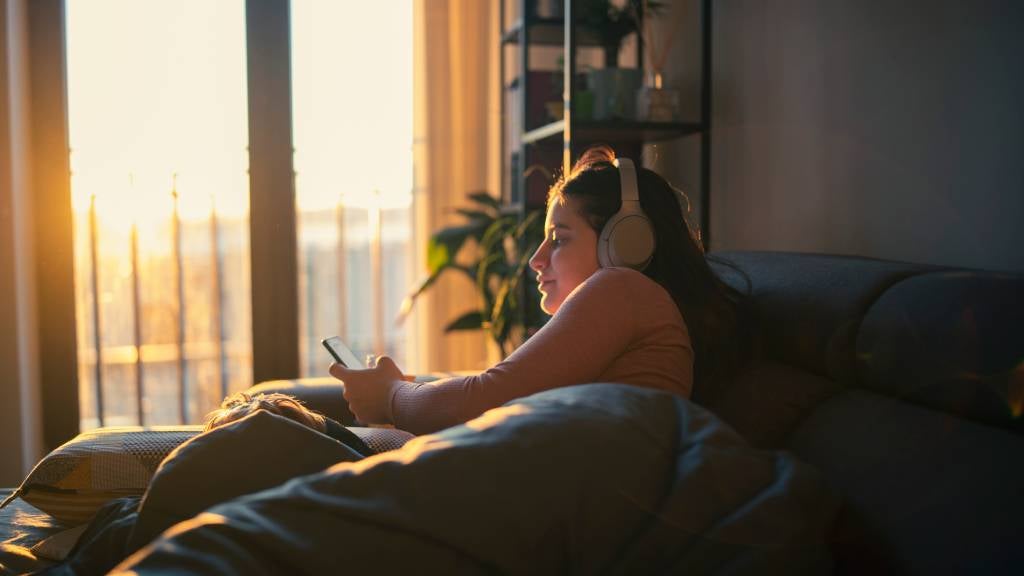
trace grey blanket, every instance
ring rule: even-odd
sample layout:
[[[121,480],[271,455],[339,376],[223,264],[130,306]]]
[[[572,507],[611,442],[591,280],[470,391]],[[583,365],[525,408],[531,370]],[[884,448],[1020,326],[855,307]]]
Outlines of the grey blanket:
[[[785,453],[754,450],[709,412],[675,395],[621,385],[593,384],[549,391],[510,403],[466,424],[413,440],[400,450],[349,463],[223,504],[175,527],[121,565],[114,573],[287,574],[372,573],[459,574],[702,574],[829,573],[831,564],[826,536],[838,504],[814,469]]]

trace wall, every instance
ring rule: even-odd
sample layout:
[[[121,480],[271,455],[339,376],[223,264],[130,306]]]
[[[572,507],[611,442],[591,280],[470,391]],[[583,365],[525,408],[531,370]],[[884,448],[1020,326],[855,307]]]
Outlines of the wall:
[[[1024,270],[1024,75],[1020,57],[1024,52],[1024,3],[1013,0],[910,0],[899,2],[848,0],[715,0],[714,5],[712,172],[712,249],[783,250],[841,253],[919,262],[1003,270]],[[688,104],[696,113],[698,49],[695,37],[700,5],[692,0],[674,2],[686,15],[683,25],[691,37],[674,45],[669,77],[684,88]],[[659,146],[660,164],[696,197],[698,149],[693,139]]]

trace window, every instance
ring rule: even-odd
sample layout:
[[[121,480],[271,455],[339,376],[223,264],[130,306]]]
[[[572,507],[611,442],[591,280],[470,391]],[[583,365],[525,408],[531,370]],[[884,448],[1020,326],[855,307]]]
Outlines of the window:
[[[253,302],[250,270],[247,69],[247,8],[245,0],[67,0],[66,20],[69,131],[71,154],[80,417],[82,430],[101,425],[195,423],[225,395],[253,384],[252,327]],[[411,280],[412,106],[412,0],[381,3],[292,0],[291,5],[291,81],[297,226],[299,314],[294,320],[299,329],[299,375],[323,376],[329,361],[318,341],[331,334],[341,335],[357,353],[388,353],[405,367],[407,330],[393,321]],[[258,3],[263,14],[281,14],[288,0],[269,0]]]
[[[247,141],[244,0],[204,1],[68,0],[66,19],[69,133],[71,152],[81,427],[138,423],[165,424],[197,420],[220,401],[222,394],[251,385],[248,219]]]

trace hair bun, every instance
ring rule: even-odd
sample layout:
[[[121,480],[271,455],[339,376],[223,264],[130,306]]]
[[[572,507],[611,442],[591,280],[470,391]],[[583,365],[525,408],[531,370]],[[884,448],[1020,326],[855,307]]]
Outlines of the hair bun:
[[[606,163],[610,165],[615,161],[616,155],[614,151],[610,146],[604,145],[589,147],[577,161],[573,167],[573,173],[593,168],[598,164]]]

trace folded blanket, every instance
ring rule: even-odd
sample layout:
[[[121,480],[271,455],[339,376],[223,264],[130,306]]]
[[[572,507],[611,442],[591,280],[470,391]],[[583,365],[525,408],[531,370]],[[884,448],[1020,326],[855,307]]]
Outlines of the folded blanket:
[[[629,574],[662,572],[696,574],[828,573],[831,565],[826,535],[839,503],[814,469],[785,453],[755,450],[707,411],[676,395],[622,385],[594,384],[547,391],[494,409],[469,423],[411,441],[403,449],[347,463],[212,508],[176,526],[120,565],[113,573],[310,574],[365,570],[375,573],[460,574]]]

